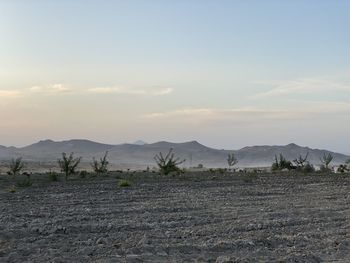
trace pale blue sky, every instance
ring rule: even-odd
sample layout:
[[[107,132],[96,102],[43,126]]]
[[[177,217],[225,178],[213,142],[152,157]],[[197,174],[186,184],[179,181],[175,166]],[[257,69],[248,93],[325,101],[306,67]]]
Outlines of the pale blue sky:
[[[346,141],[350,130],[350,15],[350,0],[286,1],[223,1],[184,0],[134,1],[60,1],[0,0],[0,133],[0,145],[22,145],[46,138],[56,139],[84,138],[111,143],[118,143],[140,139],[150,142],[160,140],[179,141],[196,140],[213,147],[234,149],[253,144],[285,144],[290,142],[350,153],[350,143]]]

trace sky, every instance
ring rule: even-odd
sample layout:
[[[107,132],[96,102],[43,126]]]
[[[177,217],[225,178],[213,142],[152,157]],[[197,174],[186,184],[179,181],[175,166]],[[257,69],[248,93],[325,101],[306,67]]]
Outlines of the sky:
[[[63,140],[79,138],[114,144],[143,140],[150,143],[162,140],[180,142],[196,140],[208,146],[221,149],[237,149],[250,145],[281,145],[291,143],[346,153],[350,153],[349,133],[350,129],[350,1],[342,0],[263,0],[210,0],[152,0],[102,1],[0,0],[0,145],[24,146],[43,139]]]

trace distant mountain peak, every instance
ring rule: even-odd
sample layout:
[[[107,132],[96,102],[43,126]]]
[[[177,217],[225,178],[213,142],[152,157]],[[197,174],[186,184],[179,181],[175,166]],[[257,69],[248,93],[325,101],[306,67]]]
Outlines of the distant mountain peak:
[[[198,142],[199,141],[194,140],[192,141],[187,142],[188,144],[201,145],[203,145]]]
[[[41,140],[37,143],[42,143],[40,144],[47,143],[53,143],[54,141],[50,139],[44,139],[46,140]]]
[[[136,140],[136,141],[131,144],[138,145],[144,145],[148,143],[142,140]]]

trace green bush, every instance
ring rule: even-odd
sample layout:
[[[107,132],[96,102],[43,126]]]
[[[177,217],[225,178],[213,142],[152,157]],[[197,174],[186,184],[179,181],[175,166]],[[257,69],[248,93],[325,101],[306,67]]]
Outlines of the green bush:
[[[124,180],[120,180],[118,184],[120,188],[121,187],[127,187],[131,186],[131,184],[128,180],[122,179]]]

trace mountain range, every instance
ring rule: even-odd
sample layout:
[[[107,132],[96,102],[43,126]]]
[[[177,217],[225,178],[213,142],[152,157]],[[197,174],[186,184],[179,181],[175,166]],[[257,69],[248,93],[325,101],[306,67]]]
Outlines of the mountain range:
[[[329,153],[333,155],[333,164],[338,164],[343,163],[350,158],[346,155],[325,150],[315,149],[299,146],[293,143],[282,146],[253,146],[247,147],[237,150],[222,150],[211,148],[194,141],[179,143],[173,143],[164,141],[148,144],[142,141],[138,141],[132,144],[123,144],[115,145],[99,143],[82,139],[62,141],[43,140],[25,147],[19,147],[21,148],[0,146],[0,161],[5,162],[15,157],[22,157],[25,162],[55,163],[63,152],[69,153],[73,152],[77,156],[82,156],[82,162],[89,163],[93,157],[99,158],[108,150],[108,160],[114,167],[121,166],[121,167],[140,168],[151,167],[155,166],[154,156],[160,152],[165,154],[172,148],[176,156],[186,160],[183,166],[192,167],[202,164],[206,167],[227,167],[227,162],[226,160],[228,153],[234,153],[238,160],[238,167],[266,167],[270,166],[274,159],[274,155],[283,154],[289,160],[293,160],[300,155],[304,156],[309,152],[308,159],[312,164],[319,165],[321,156]]]

